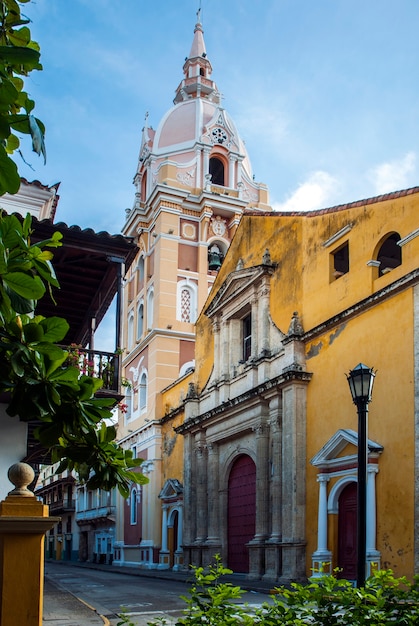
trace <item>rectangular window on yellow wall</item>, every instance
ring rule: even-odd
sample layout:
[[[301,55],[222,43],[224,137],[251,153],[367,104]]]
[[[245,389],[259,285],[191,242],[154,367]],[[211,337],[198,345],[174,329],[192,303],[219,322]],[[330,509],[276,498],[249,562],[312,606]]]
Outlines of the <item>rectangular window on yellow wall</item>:
[[[330,262],[331,270],[331,281],[335,280],[339,278],[343,275],[349,272],[349,242],[346,242],[331,253],[330,257],[331,263]]]

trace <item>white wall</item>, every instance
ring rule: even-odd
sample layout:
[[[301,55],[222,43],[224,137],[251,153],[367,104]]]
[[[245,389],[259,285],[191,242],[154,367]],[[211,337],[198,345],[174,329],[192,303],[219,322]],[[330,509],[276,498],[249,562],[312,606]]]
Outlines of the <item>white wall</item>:
[[[7,478],[7,472],[10,466],[15,463],[20,461],[26,454],[27,430],[27,424],[19,421],[17,417],[11,417],[6,414],[6,406],[0,403],[0,501],[4,499],[13,488],[13,486]]]

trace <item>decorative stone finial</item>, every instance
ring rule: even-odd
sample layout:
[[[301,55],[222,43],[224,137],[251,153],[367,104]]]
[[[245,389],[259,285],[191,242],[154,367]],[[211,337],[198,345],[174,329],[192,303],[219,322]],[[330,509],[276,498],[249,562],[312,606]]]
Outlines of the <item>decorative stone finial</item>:
[[[291,321],[287,335],[289,337],[296,336],[300,336],[304,334],[304,330],[297,312],[294,312]]]
[[[242,258],[240,258],[237,263],[236,268],[237,271],[242,270],[244,267],[244,263]]]
[[[8,471],[8,478],[13,485],[15,485],[15,489],[14,489],[8,493],[9,496],[34,497],[34,493],[29,490],[28,487],[33,481],[35,477],[35,473],[32,467],[26,463],[18,462],[11,466]]]
[[[196,388],[193,382],[189,382],[188,386],[188,390],[186,396],[186,398],[187,400],[197,398],[197,395]]]
[[[271,265],[272,263],[270,253],[267,247],[263,256],[262,263],[265,265]]]

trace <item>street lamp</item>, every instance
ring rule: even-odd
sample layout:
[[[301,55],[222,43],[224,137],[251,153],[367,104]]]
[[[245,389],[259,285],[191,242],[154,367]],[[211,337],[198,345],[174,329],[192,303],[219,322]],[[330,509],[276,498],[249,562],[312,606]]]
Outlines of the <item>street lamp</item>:
[[[367,445],[368,437],[368,404],[371,400],[372,391],[375,373],[372,369],[361,363],[350,371],[347,377],[353,401],[357,408],[358,418],[358,474],[357,497],[357,588],[365,586],[366,570],[366,507],[367,503],[366,494],[367,470],[368,449]]]

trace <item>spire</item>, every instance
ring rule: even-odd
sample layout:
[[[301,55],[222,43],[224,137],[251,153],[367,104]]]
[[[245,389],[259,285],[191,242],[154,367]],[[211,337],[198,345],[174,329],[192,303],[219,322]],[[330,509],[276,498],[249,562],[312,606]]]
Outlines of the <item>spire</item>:
[[[191,59],[198,57],[206,57],[206,51],[204,39],[203,34],[203,29],[200,17],[201,11],[200,7],[197,12],[197,22],[195,26],[194,32],[194,36],[192,45],[190,53],[188,58]]]
[[[207,57],[204,37],[204,33],[201,21],[201,7],[197,12],[197,21],[195,25],[193,41],[189,55],[185,60],[183,68],[184,78],[177,89],[174,101],[175,104],[191,98],[205,98],[217,102],[221,102],[221,97],[215,84],[211,79],[212,67],[210,62]]]

